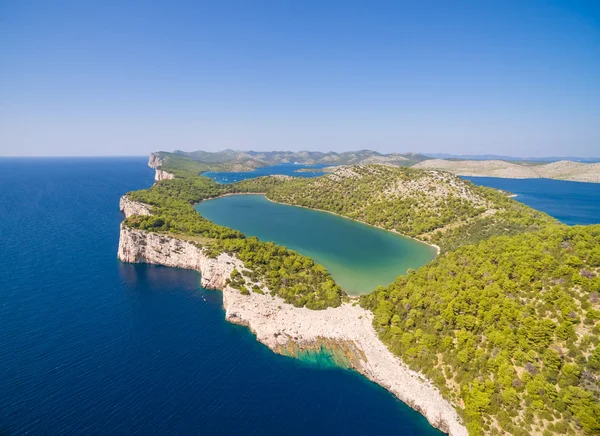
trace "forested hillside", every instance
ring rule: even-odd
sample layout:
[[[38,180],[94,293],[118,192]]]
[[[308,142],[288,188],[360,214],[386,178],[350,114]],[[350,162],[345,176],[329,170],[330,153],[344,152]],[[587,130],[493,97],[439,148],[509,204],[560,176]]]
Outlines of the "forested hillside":
[[[510,237],[497,237],[448,253],[406,277],[399,277],[394,284],[362,298],[361,304],[375,313],[374,325],[383,341],[411,367],[424,373],[463,409],[470,434],[500,434],[500,429],[514,435],[579,433],[600,434],[600,225],[583,227],[551,226],[541,231]]]
[[[265,192],[270,200],[328,211],[439,245],[443,252],[496,235],[515,234],[539,229],[554,222],[552,218],[511,199],[499,191],[474,185],[448,173],[436,171],[426,171],[382,165],[363,165],[340,168],[331,174],[318,178],[285,180],[270,178],[249,179],[238,184],[238,190],[252,190]]]
[[[415,153],[398,153],[384,154],[369,150],[363,150],[352,152],[344,152],[340,153],[332,152],[301,151],[297,152],[285,151],[260,152],[227,150],[216,152],[197,151],[191,152],[178,151],[173,153],[163,152],[156,153],[164,162],[163,169],[170,171],[185,168],[193,171],[197,174],[207,171],[249,171],[257,168],[284,163],[297,163],[307,165],[321,164],[332,165],[348,165],[382,163],[400,166],[410,166],[429,159],[428,157]]]
[[[255,284],[259,282],[267,286],[270,292],[281,297],[287,302],[296,306],[305,306],[312,309],[321,309],[340,306],[345,293],[334,281],[323,266],[315,263],[312,259],[272,243],[266,243],[253,238],[247,238],[238,231],[215,224],[199,215],[192,205],[202,200],[227,193],[232,190],[232,185],[220,185],[207,177],[189,176],[168,180],[163,180],[148,189],[128,193],[129,199],[152,205],[152,215],[148,216],[133,215],[126,219],[123,225],[149,231],[168,233],[204,246],[209,253],[215,256],[222,252],[234,253],[244,263],[247,269],[231,277],[231,284],[245,293],[263,291]]]
[[[447,173],[379,165],[346,166],[319,178],[306,179],[277,176],[249,179],[232,185],[220,185],[208,178],[197,176],[186,161],[170,168],[177,177],[157,183],[152,188],[128,194],[131,199],[152,205],[153,216],[131,216],[124,225],[191,238],[215,255],[222,251],[234,253],[246,264],[247,270],[234,272],[229,283],[243,292],[262,292],[258,281],[291,304],[317,309],[340,305],[344,295],[322,266],[303,256],[271,243],[264,243],[204,219],[193,209],[192,204],[218,195],[247,192],[262,192],[275,201],[329,211],[440,245],[444,253],[433,262],[360,299],[362,306],[374,311],[374,327],[387,346],[412,368],[424,372],[460,410],[471,435],[508,433],[513,435],[600,434],[600,226],[568,227],[543,214],[509,198],[504,192],[476,186]]]

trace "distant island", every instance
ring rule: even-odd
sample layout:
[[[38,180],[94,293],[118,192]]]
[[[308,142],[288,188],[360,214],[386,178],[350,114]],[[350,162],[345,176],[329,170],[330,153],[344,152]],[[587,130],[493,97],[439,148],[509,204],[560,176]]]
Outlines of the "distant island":
[[[363,150],[352,152],[316,152],[304,151],[296,152],[284,151],[262,152],[226,150],[219,152],[196,151],[192,152],[176,151],[172,153],[162,152],[154,154],[157,158],[170,163],[172,167],[184,168],[198,173],[212,171],[249,171],[267,166],[285,163],[294,163],[306,165],[326,165],[333,166],[367,164],[381,164],[447,171],[457,175],[508,178],[543,178],[574,181],[600,183],[600,163],[575,161],[570,160],[548,161],[542,159],[520,160],[513,158],[500,159],[496,158],[488,159],[483,156],[476,159],[451,158],[441,159],[418,153],[395,153],[385,154],[369,150]]]
[[[501,160],[455,160],[431,159],[414,164],[416,168],[448,171],[458,175],[469,176],[478,176],[508,178],[543,178],[574,181],[600,183],[600,163],[586,163],[570,161],[559,161],[547,163],[522,161],[518,162],[513,162]]]
[[[126,194],[119,205],[126,217],[121,226],[118,256],[124,262],[144,262],[198,270],[204,287],[222,290],[227,320],[250,327],[260,341],[279,354],[294,355],[309,350],[327,349],[341,364],[354,369],[384,387],[425,416],[431,424],[450,435],[513,434],[599,434],[600,428],[600,225],[569,227],[510,198],[505,192],[477,186],[445,171],[420,167],[435,161],[419,155],[383,155],[369,151],[345,153],[242,153],[229,150],[219,153],[152,153],[149,164],[156,170],[156,182],[151,188]],[[358,299],[350,298],[321,264],[283,247],[243,235],[238,231],[212,223],[194,210],[193,205],[208,198],[258,192],[272,201],[330,212],[439,246],[440,254],[434,261]],[[206,171],[234,171],[289,161],[307,164],[328,163],[338,166],[324,176],[309,179],[284,176],[259,177],[231,184],[219,184],[201,174]]]

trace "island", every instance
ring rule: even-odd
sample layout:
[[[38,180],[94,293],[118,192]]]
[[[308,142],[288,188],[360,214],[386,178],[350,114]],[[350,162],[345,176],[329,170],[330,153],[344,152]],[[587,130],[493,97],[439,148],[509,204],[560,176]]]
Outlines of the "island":
[[[184,168],[198,172],[218,171],[243,172],[255,170],[263,167],[285,163],[327,166],[319,171],[331,172],[336,167],[347,165],[376,164],[444,171],[463,176],[491,177],[525,179],[534,178],[543,178],[572,181],[600,183],[600,163],[581,162],[570,160],[559,160],[547,162],[536,160],[520,160],[516,158],[487,158],[483,156],[479,159],[452,158],[444,159],[435,158],[419,153],[381,153],[370,150],[363,150],[352,152],[317,152],[305,151],[295,152],[285,151],[263,152],[226,150],[219,152],[209,152],[203,151],[185,152],[179,150],[172,153],[160,152],[153,155],[160,159],[167,159],[173,167]],[[298,172],[311,171],[305,168]],[[163,177],[162,173],[158,172],[157,177]]]
[[[152,154],[150,164],[156,171],[156,183],[148,189],[131,192],[121,198],[120,207],[126,217],[121,226],[118,256],[123,262],[143,262],[200,271],[202,287],[222,290],[227,321],[247,326],[260,341],[277,353],[293,356],[311,350],[327,350],[340,363],[366,376],[424,415],[432,425],[451,435],[510,434],[597,434],[600,430],[600,225],[569,227],[510,198],[507,193],[474,185],[448,172],[392,165],[388,162],[345,164],[323,176],[309,179],[283,176],[259,177],[232,184],[218,184],[201,173],[212,170],[239,170],[238,163],[214,161],[209,164],[182,154]],[[195,211],[193,205],[209,198],[259,192],[272,201],[324,211],[399,233],[439,247],[439,255],[434,261],[358,298],[350,298],[323,267],[306,256],[210,222]]]
[[[600,183],[600,163],[585,163],[565,160],[547,163],[524,161],[518,162],[494,159],[490,160],[436,159],[432,159],[415,164],[415,168],[441,170],[464,176],[494,177],[505,178],[542,178],[573,181]]]

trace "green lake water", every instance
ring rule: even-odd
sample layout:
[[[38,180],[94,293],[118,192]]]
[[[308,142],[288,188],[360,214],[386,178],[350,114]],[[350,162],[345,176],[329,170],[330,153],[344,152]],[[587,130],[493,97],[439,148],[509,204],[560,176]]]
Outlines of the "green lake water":
[[[405,273],[410,268],[416,269],[432,260],[437,255],[434,248],[406,237],[402,236],[328,213],[270,202],[263,195],[235,195],[202,202],[195,207],[201,215],[218,224],[239,230],[248,236],[255,236],[264,241],[271,241],[310,257],[326,267],[338,284],[350,295],[357,295],[371,292],[379,285],[384,286],[394,281],[397,276]]]

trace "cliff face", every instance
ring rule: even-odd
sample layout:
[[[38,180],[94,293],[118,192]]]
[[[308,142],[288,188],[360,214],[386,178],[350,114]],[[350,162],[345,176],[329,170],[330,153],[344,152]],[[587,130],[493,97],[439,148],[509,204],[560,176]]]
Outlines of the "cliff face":
[[[396,395],[399,399],[424,415],[432,425],[454,436],[466,436],[467,432],[453,407],[427,379],[406,367],[401,360],[394,356],[379,339],[372,325],[372,313],[356,305],[346,303],[340,307],[319,311],[293,307],[277,297],[272,297],[265,287],[266,294],[251,293],[246,296],[225,284],[234,268],[242,271],[244,266],[240,260],[223,252],[216,258],[208,257],[203,248],[194,243],[166,235],[121,226],[118,257],[123,262],[156,264],[200,271],[202,287],[223,290],[223,303],[228,321],[249,327],[259,340],[275,352],[292,356],[297,350],[326,348],[343,355],[348,365]],[[121,210],[127,215],[138,213],[147,214],[151,213],[149,206],[122,197]]]
[[[160,158],[158,154],[154,153],[151,153],[148,162],[148,166],[155,169],[155,182],[160,182],[158,181],[164,180],[173,179],[174,175],[163,170],[161,168],[164,164],[164,160]]]
[[[203,287],[211,289],[221,289],[225,288],[225,282],[235,267],[241,267],[242,263],[237,259],[225,253],[220,254],[216,259],[208,257],[203,249],[193,243],[159,234],[136,229],[132,229],[121,225],[120,237],[118,251],[118,257],[122,262],[137,263],[147,263],[194,270],[199,271],[201,275],[201,283]]]
[[[148,166],[155,169],[158,168],[164,164],[163,160],[161,159],[157,153],[151,153],[149,157],[149,159]]]
[[[126,195],[121,197],[119,206],[121,211],[128,217],[132,215],[151,215],[151,206],[146,204],[130,200]]]
[[[295,307],[284,303],[281,299],[255,293],[245,296],[235,289],[227,287],[223,290],[225,314],[228,321],[249,327],[259,341],[280,354],[294,354],[296,350],[310,349],[317,350],[323,347],[342,355],[349,366],[388,390],[411,407],[424,415],[433,426],[453,436],[467,436],[467,430],[461,423],[454,407],[444,399],[438,389],[422,375],[411,370],[380,341],[372,325],[373,314],[357,305],[345,304],[340,307],[317,311]]]
[[[173,179],[174,177],[174,175],[165,171],[160,169],[156,169],[155,174],[155,181],[157,182],[162,180],[166,180]]]

